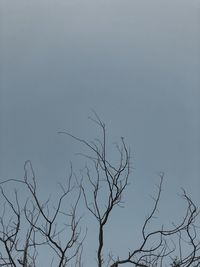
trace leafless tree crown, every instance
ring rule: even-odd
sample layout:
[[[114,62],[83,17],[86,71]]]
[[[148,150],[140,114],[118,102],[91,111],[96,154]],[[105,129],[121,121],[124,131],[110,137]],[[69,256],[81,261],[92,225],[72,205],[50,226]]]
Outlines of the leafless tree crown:
[[[123,199],[129,180],[131,167],[130,160],[130,152],[123,137],[121,139],[121,143],[116,145],[116,150],[119,156],[118,164],[114,164],[108,157],[106,127],[96,113],[93,121],[100,127],[102,137],[91,142],[73,135],[65,131],[59,132],[68,136],[83,145],[90,151],[86,154],[81,154],[86,158],[87,162],[80,179],[75,176],[71,164],[67,184],[60,186],[61,192],[58,197],[56,204],[52,204],[50,200],[42,201],[38,195],[37,180],[30,160],[26,161],[24,165],[24,179],[8,179],[0,182],[1,204],[0,227],[0,266],[7,266],[14,267],[18,266],[31,267],[41,266],[37,256],[47,248],[51,251],[51,266],[59,267],[67,266],[82,267],[84,263],[83,259],[84,249],[84,241],[87,236],[86,231],[82,226],[81,216],[79,212],[80,199],[84,200],[85,206],[96,222],[98,234],[96,253],[97,266],[117,267],[129,264],[130,266],[145,267],[169,266],[176,267],[200,267],[200,244],[197,221],[199,210],[184,190],[182,196],[186,204],[184,217],[177,225],[173,223],[169,229],[162,225],[156,230],[151,231],[149,224],[154,217],[157,210],[161,195],[164,174],[160,173],[160,181],[158,185],[152,208],[141,226],[141,239],[139,247],[128,248],[126,256],[119,255],[105,254],[105,233],[105,226],[112,217],[112,211],[123,204]],[[28,198],[22,200],[17,188],[10,194],[6,189],[11,189],[10,185],[18,185],[26,191]],[[72,194],[77,196],[72,203]],[[67,201],[71,205],[64,205]]]

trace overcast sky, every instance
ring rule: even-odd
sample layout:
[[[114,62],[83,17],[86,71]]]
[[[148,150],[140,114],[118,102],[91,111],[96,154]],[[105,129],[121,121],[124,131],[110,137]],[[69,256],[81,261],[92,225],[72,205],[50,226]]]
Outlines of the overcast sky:
[[[165,172],[165,198],[172,196],[162,204],[168,206],[171,201],[177,199],[181,187],[185,188],[199,204],[200,172],[200,41],[200,2],[196,0],[181,1],[98,0],[33,0],[1,0],[0,7],[0,179],[22,177],[24,160],[31,159],[41,187],[48,192],[53,191],[56,183],[65,177],[68,161],[72,160],[77,168],[83,167],[76,163],[75,153],[83,150],[65,136],[58,135],[57,131],[65,129],[78,136],[91,140],[98,135],[98,130],[88,118],[93,108],[106,124],[110,142],[118,141],[120,136],[124,136],[127,143],[131,148],[135,170],[132,174],[132,182],[127,195],[129,211],[134,200],[140,197],[141,209],[144,208],[155,185],[159,180],[157,175],[160,170]],[[119,226],[123,221],[121,216],[118,220]],[[141,196],[141,189],[145,195],[144,200]],[[125,225],[130,226],[126,219]],[[177,215],[175,209],[173,215]]]

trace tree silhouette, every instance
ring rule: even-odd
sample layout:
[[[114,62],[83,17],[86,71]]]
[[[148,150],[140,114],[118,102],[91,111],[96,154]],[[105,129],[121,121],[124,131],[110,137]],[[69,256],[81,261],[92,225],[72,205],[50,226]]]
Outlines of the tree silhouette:
[[[66,186],[60,184],[61,192],[58,197],[56,204],[52,204],[51,199],[41,200],[38,193],[38,187],[33,167],[29,160],[24,163],[24,179],[8,179],[0,182],[0,189],[2,206],[0,220],[0,266],[18,266],[31,267],[40,266],[38,255],[47,248],[51,251],[51,266],[69,266],[80,267],[84,265],[82,259],[84,248],[84,243],[88,231],[83,228],[79,206],[84,202],[85,207],[89,212],[96,222],[98,234],[96,257],[98,267],[108,266],[113,267],[126,266],[153,267],[160,266],[185,267],[193,266],[198,267],[200,263],[200,244],[197,221],[199,210],[184,190],[182,196],[186,204],[185,213],[178,224],[172,224],[171,228],[166,228],[163,224],[157,230],[151,230],[149,226],[157,211],[162,189],[164,174],[160,173],[160,181],[158,185],[152,208],[141,226],[141,240],[138,247],[127,248],[126,256],[108,254],[106,256],[102,253],[105,246],[105,226],[112,217],[112,213],[115,208],[123,204],[123,197],[126,192],[131,171],[131,160],[130,151],[127,146],[125,140],[121,137],[121,143],[115,145],[119,158],[118,163],[114,164],[108,157],[106,127],[96,113],[93,120],[101,130],[101,137],[91,142],[73,135],[65,131],[59,132],[82,144],[88,149],[89,153],[80,155],[85,156],[87,163],[79,178],[75,176],[71,164]],[[26,198],[22,197],[17,189],[20,185],[20,190],[26,190]],[[14,191],[10,193],[12,185]]]

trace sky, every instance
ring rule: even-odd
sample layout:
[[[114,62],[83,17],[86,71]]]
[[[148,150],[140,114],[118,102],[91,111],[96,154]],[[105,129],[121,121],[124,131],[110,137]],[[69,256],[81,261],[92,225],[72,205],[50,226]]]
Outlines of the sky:
[[[91,140],[99,135],[98,128],[88,119],[94,109],[106,124],[109,141],[111,145],[123,136],[132,151],[134,170],[130,177],[131,182],[126,195],[127,208],[118,219],[118,213],[113,215],[116,222],[109,230],[111,237],[122,236],[125,247],[131,232],[125,230],[120,234],[119,227],[124,223],[124,229],[136,228],[135,221],[139,226],[150,202],[149,195],[154,192],[155,184],[159,182],[158,173],[161,171],[165,172],[163,199],[163,210],[172,206],[172,217],[177,217],[177,207],[182,205],[179,198],[180,188],[184,187],[196,202],[200,204],[198,189],[200,185],[199,175],[200,171],[200,107],[199,103],[200,95],[200,2],[196,0],[186,1],[176,0],[172,1],[104,0],[99,1],[89,0],[39,0],[1,0],[0,7],[0,180],[23,177],[23,165],[26,159],[31,159],[42,192],[47,195],[54,190],[56,183],[64,179],[71,159],[77,171],[85,163],[78,159],[75,152],[81,152],[85,149],[69,138],[58,134],[59,130],[66,130],[77,136]],[[115,159],[115,153],[112,149],[109,155]],[[109,241],[111,246],[118,248],[117,244]],[[88,248],[93,252],[93,247],[88,241]],[[135,219],[135,214],[142,217]]]

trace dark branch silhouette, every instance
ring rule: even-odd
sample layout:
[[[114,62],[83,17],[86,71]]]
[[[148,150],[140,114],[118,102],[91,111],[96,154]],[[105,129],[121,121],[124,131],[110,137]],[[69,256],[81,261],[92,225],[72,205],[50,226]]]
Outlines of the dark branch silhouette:
[[[61,267],[66,266],[83,267],[84,243],[86,232],[82,224],[79,206],[82,199],[84,205],[96,222],[98,234],[96,253],[97,266],[117,267],[128,264],[137,267],[162,267],[166,266],[179,267],[200,267],[200,246],[198,220],[199,210],[184,189],[182,195],[185,205],[185,213],[179,223],[172,223],[170,229],[163,225],[154,230],[149,226],[158,210],[161,196],[164,174],[160,173],[160,181],[157,187],[157,194],[154,195],[152,208],[141,226],[141,238],[139,247],[127,248],[127,256],[105,254],[105,235],[108,235],[105,228],[108,222],[112,220],[112,214],[113,210],[124,205],[123,198],[127,188],[131,171],[130,152],[122,136],[120,143],[116,145],[116,152],[118,156],[118,162],[110,160],[107,145],[107,134],[105,125],[96,113],[92,119],[101,129],[101,137],[91,142],[71,134],[66,131],[59,132],[84,145],[88,152],[79,154],[86,159],[86,166],[82,169],[80,179],[74,175],[71,164],[67,185],[60,185],[61,191],[58,195],[57,204],[51,205],[51,199],[43,201],[39,198],[37,180],[30,160],[26,161],[24,167],[24,179],[9,179],[0,182],[1,203],[3,203],[0,218],[0,266],[17,266],[32,267],[41,266],[38,260],[38,256],[45,246],[52,250],[51,266]],[[18,184],[26,192],[27,198],[22,200],[17,189]],[[6,189],[10,189],[10,185],[17,185],[14,191],[11,195]],[[72,201],[71,194],[77,197]],[[67,201],[69,205],[64,205]]]

